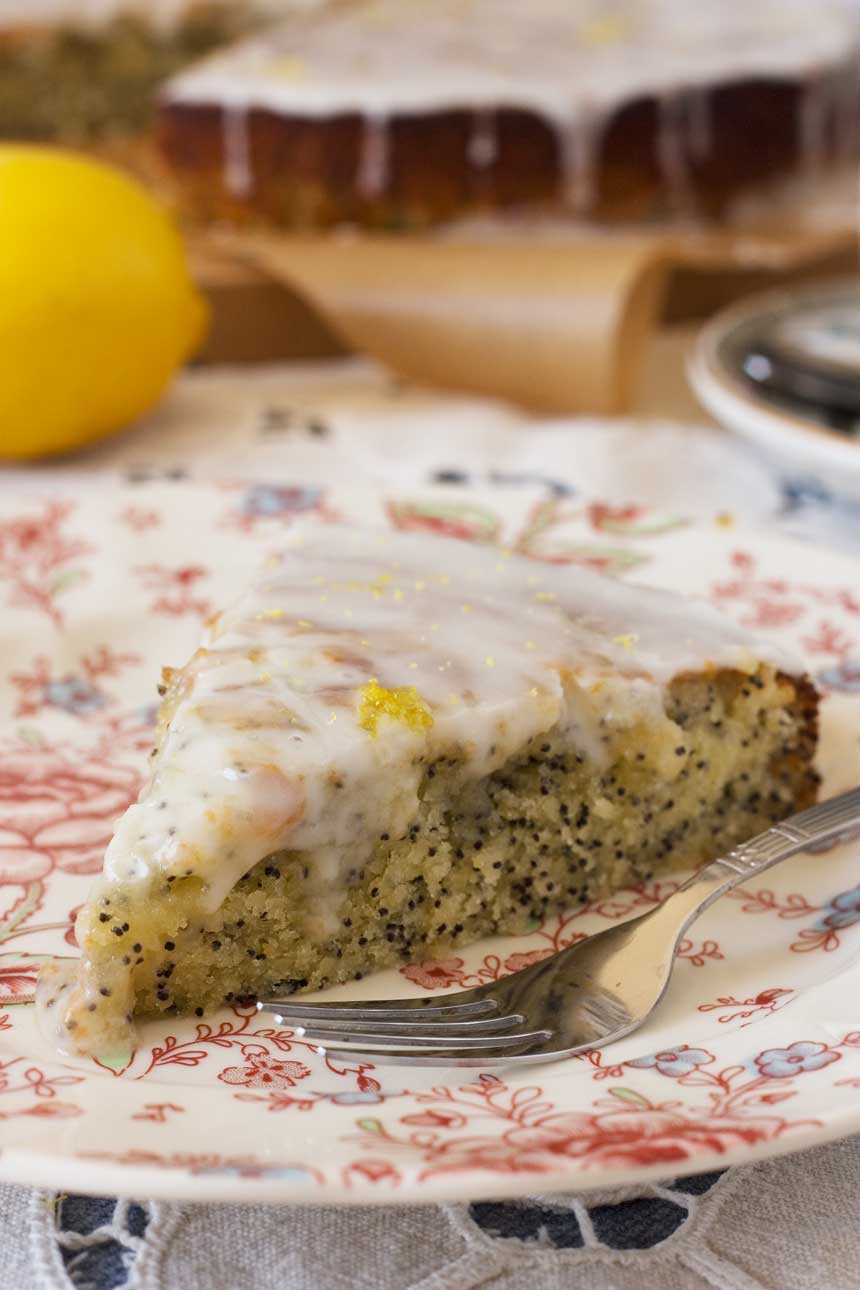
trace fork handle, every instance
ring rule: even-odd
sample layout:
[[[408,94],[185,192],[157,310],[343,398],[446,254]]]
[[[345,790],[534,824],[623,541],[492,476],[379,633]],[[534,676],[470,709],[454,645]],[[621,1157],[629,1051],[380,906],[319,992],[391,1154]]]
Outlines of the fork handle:
[[[855,788],[794,815],[733,849],[695,873],[659,907],[682,921],[676,935],[681,935],[702,912],[733,888],[799,852],[821,850],[860,835],[860,788]]]

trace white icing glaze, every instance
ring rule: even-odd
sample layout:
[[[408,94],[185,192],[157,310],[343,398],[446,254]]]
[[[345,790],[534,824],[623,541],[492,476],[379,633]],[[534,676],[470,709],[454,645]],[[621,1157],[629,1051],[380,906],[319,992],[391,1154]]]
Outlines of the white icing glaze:
[[[237,603],[214,620],[203,647],[183,671],[176,704],[147,789],[122,818],[105,857],[104,878],[124,885],[193,872],[206,882],[205,908],[215,910],[238,879],[265,855],[282,848],[306,852],[314,881],[336,887],[369,853],[381,830],[402,836],[416,813],[419,782],[428,759],[467,749],[466,776],[482,777],[517,753],[530,738],[561,723],[596,761],[604,755],[604,734],[662,716],[664,686],[678,673],[724,666],[750,671],[763,656],[792,667],[705,603],[615,582],[579,568],[539,565],[499,551],[443,539],[312,525],[295,530],[282,557]],[[433,722],[429,728],[384,716],[375,736],[360,721],[363,688],[374,679],[387,690],[414,686]]]
[[[187,70],[169,83],[164,97],[174,103],[232,103],[303,115],[355,112],[386,116],[458,108],[522,107],[564,125],[586,103],[595,111],[611,109],[638,96],[741,79],[748,76],[803,78],[847,60],[856,42],[857,14],[842,0],[725,0],[707,6],[687,0],[617,0],[611,11],[592,0],[372,0],[359,0],[292,17],[278,28]]]

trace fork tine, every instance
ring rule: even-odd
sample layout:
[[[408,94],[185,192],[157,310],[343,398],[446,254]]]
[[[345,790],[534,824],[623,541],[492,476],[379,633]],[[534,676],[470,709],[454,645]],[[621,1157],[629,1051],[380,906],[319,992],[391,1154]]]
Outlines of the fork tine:
[[[358,1034],[354,1032],[336,1032],[306,1028],[303,1034],[304,1038],[319,1042],[324,1051],[328,1051],[328,1045],[336,1045],[345,1051],[350,1051],[359,1046],[368,1053],[375,1051],[382,1053],[432,1053],[441,1050],[474,1051],[489,1051],[521,1047],[550,1039],[553,1032],[544,1030],[497,1035],[469,1036],[395,1035],[373,1032]]]
[[[332,1017],[339,1021],[365,1021],[382,1020],[381,1013],[385,1020],[415,1020],[416,1014],[433,1021],[464,1016],[475,1016],[497,1011],[498,1004],[491,998],[448,1004],[426,998],[358,1001],[348,1003],[330,1002],[309,1004],[293,1002],[291,997],[257,1002],[257,1011],[277,1013],[285,1020],[324,1020]]]
[[[508,1031],[523,1024],[525,1019],[521,1014],[513,1013],[487,1019],[453,1019],[448,1022],[428,1023],[421,1021],[356,1021],[345,1023],[340,1016],[333,1016],[307,1023],[302,1022],[295,1026],[297,1035],[339,1032],[359,1036],[371,1033],[394,1037],[403,1036],[420,1037],[424,1035],[432,1036],[481,1035]],[[278,1013],[274,1013],[276,1020],[281,1024],[285,1019]]]

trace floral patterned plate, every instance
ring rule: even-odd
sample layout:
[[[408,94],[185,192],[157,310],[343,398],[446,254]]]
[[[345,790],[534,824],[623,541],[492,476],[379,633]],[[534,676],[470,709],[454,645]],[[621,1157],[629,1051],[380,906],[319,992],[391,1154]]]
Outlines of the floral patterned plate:
[[[81,1191],[197,1199],[341,1202],[418,1200],[602,1187],[747,1161],[860,1130],[860,847],[797,859],[713,907],[683,943],[669,995],[651,1025],[608,1050],[511,1075],[406,1072],[325,1061],[299,1038],[240,1007],[200,1021],[171,1019],[146,1026],[121,1070],[82,1059],[60,1060],[40,1036],[28,1001],[40,961],[75,952],[71,926],[117,815],[139,790],[152,737],[154,687],[159,664],[180,661],[195,644],[201,618],[230,595],[298,513],[447,533],[466,541],[497,541],[537,559],[584,563],[622,576],[709,596],[736,619],[784,639],[802,653],[825,693],[821,765],[828,793],[860,779],[860,566],[846,558],[736,528],[729,516],[691,519],[523,488],[477,492],[437,488],[395,497],[338,486],[328,491],[241,481],[201,484],[181,480],[105,481],[103,476],[60,495],[0,500],[0,598],[3,642],[0,689],[0,1177]],[[552,919],[526,937],[491,942],[362,982],[361,994],[436,992],[496,978],[658,900],[673,884],[651,882]]]

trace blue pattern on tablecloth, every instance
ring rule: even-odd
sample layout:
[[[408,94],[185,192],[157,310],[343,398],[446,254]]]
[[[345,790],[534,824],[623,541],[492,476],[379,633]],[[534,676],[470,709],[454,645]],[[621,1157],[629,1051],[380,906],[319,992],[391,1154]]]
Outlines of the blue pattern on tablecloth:
[[[135,1251],[123,1245],[119,1239],[105,1230],[104,1238],[77,1250],[64,1244],[61,1248],[64,1266],[73,1285],[99,1290],[117,1290],[127,1284],[135,1258]],[[112,1199],[67,1194],[58,1202],[57,1225],[62,1232],[91,1236],[100,1229],[110,1229],[114,1218],[116,1202]],[[139,1205],[131,1204],[124,1215],[125,1227],[132,1236],[143,1237],[148,1223],[147,1212]]]

